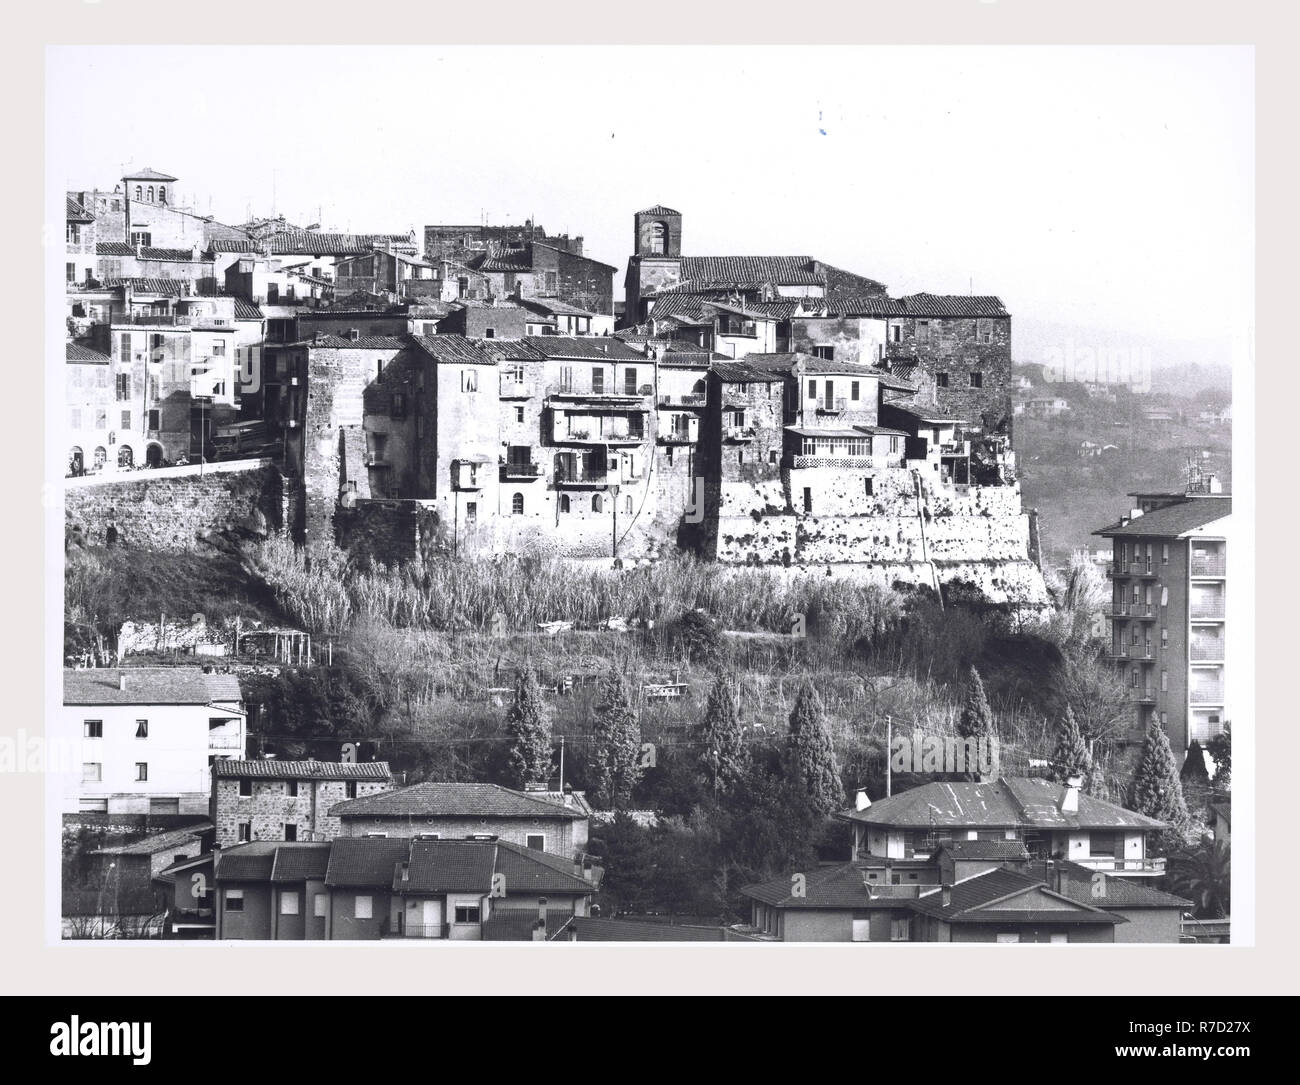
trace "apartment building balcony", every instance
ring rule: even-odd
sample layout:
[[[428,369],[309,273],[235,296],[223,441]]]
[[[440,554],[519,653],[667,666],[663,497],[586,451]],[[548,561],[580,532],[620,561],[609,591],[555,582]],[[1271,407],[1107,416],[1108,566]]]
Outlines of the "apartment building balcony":
[[[1088,858],[1070,860],[1093,871],[1102,871],[1108,873],[1158,876],[1165,873],[1167,860],[1163,857],[1133,858],[1096,856]]]
[[[528,382],[518,381],[503,375],[500,380],[499,389],[499,398],[511,400],[528,399],[532,397],[534,393],[532,386]]]
[[[750,426],[742,427],[734,426],[726,428],[723,432],[723,441],[729,443],[750,443],[756,438],[756,431],[755,427]]]
[[[1129,643],[1124,643],[1111,651],[1110,655],[1111,659],[1144,660],[1150,661],[1156,659],[1156,651],[1154,645],[1150,643],[1135,644]]]
[[[1213,556],[1199,557],[1193,556],[1190,563],[1190,576],[1194,578],[1222,578],[1226,576],[1226,557],[1222,554]]]
[[[244,747],[244,740],[238,735],[210,732],[208,746],[210,752],[223,752],[229,754],[242,754]]]
[[[568,444],[599,446],[636,446],[646,441],[646,431],[621,430],[606,430],[600,427],[589,427],[566,430],[557,422],[553,434],[553,443],[561,445]]]
[[[1113,618],[1120,618],[1129,617],[1143,619],[1154,618],[1155,604],[1141,603],[1135,603],[1127,601],[1113,601],[1107,609],[1107,614]]]
[[[844,413],[848,408],[848,401],[847,397],[834,397],[836,398],[819,400],[816,406],[816,413],[820,415],[838,415]]]
[[[1130,698],[1133,702],[1141,704],[1155,704],[1157,699],[1156,696],[1156,690],[1152,687],[1129,687],[1130,693]]]
[[[553,486],[559,488],[603,488],[620,482],[617,472],[602,468],[570,467],[558,466],[552,477]]]
[[[1220,706],[1224,704],[1224,690],[1222,684],[1212,684],[1192,688],[1190,692],[1190,703],[1194,705],[1203,705]]]
[[[1190,647],[1190,659],[1194,662],[1223,662],[1225,649],[1221,641],[1213,643],[1198,643],[1194,641]]]
[[[679,395],[661,394],[658,399],[658,403],[661,408],[680,408],[703,409],[707,406],[707,396],[703,394],[683,394]]]
[[[831,456],[794,454],[786,457],[787,465],[793,469],[816,468],[872,468],[875,459],[868,455],[843,455]]]
[[[1192,602],[1190,606],[1190,619],[1195,620],[1223,620],[1225,616],[1225,605],[1222,599],[1208,601]]]
[[[950,457],[966,457],[970,455],[970,441],[940,443],[938,447],[938,451],[941,458]]]
[[[535,479],[542,475],[543,469],[541,464],[529,462],[507,462],[500,465],[500,476],[502,480],[508,480],[525,481]]]
[[[638,390],[625,390],[621,392],[594,389],[588,392],[578,392],[571,389],[564,389],[550,394],[547,405],[562,410],[570,404],[582,404],[586,410],[603,408],[620,413],[631,411],[648,412],[649,407],[647,400],[652,391],[652,386],[644,385]]]

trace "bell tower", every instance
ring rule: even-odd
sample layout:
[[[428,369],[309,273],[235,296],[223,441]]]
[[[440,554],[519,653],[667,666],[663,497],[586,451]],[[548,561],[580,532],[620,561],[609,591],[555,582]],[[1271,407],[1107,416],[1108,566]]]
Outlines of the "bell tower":
[[[661,204],[634,213],[634,245],[625,280],[625,314],[621,327],[635,325],[644,320],[647,312],[646,296],[676,285],[680,280],[681,250],[681,213]]]
[[[681,257],[681,235],[682,213],[660,204],[637,212],[634,217],[634,255],[642,257],[656,257],[677,258]]]

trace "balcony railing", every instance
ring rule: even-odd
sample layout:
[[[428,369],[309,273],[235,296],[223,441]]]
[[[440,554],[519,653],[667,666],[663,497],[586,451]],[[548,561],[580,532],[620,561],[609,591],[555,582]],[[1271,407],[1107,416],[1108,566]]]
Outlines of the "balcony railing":
[[[1132,617],[1145,618],[1153,616],[1155,605],[1146,603],[1135,603],[1127,601],[1113,601],[1110,606],[1109,612],[1112,617]]]
[[[756,431],[754,427],[745,427],[733,426],[726,429],[723,435],[725,440],[733,442],[748,442],[753,441],[756,435]]]
[[[539,477],[542,473],[542,465],[529,462],[508,462],[501,465],[501,478],[506,479],[526,479]]]
[[[940,456],[968,456],[970,453],[970,445],[968,441],[959,442],[941,443],[938,447]]]
[[[571,468],[559,467],[555,472],[553,478],[554,486],[605,486],[618,482],[617,475],[605,469],[590,469],[578,467]]]
[[[210,733],[208,745],[209,750],[242,750],[244,746],[243,740],[238,736],[232,736]]]
[[[1224,703],[1224,691],[1222,685],[1207,685],[1209,686],[1193,687],[1190,693],[1190,703],[1200,705],[1220,705]]]
[[[1155,656],[1155,650],[1153,645],[1148,643],[1140,644],[1124,643],[1112,652],[1112,658],[1143,660],[1153,660]]]
[[[834,397],[836,398],[819,400],[816,407],[817,413],[822,414],[837,414],[842,413],[848,409],[848,402],[847,397]]]
[[[1195,661],[1203,661],[1222,662],[1224,658],[1224,644],[1220,641],[1215,642],[1192,642],[1190,649],[1190,660]]]
[[[703,394],[683,394],[679,395],[663,394],[659,397],[659,406],[664,407],[681,407],[702,408],[707,405],[707,396]]]
[[[499,386],[499,394],[502,399],[522,399],[531,398],[533,392],[531,386],[527,383],[502,376]]]
[[[1214,555],[1201,558],[1193,557],[1190,566],[1190,575],[1194,577],[1226,577],[1226,558],[1222,555]]]
[[[399,925],[398,933],[401,937],[410,938],[443,939],[448,938],[450,924],[404,924]]]
[[[842,455],[810,455],[798,454],[788,457],[790,467],[795,469],[824,467],[829,468],[847,467],[854,468],[869,468],[873,466],[873,457],[868,455],[851,455],[846,453]]]
[[[1225,618],[1225,609],[1223,600],[1210,600],[1212,601],[1192,602],[1190,609],[1190,616],[1194,619],[1203,619],[1216,620]]]
[[[1150,687],[1129,687],[1132,700],[1138,703],[1148,704],[1152,704],[1156,702],[1156,692],[1154,688]]]
[[[1166,859],[1162,857],[1140,858],[1131,858],[1099,856],[1071,860],[1077,864],[1096,871],[1145,873],[1158,874],[1164,873],[1166,868]]]

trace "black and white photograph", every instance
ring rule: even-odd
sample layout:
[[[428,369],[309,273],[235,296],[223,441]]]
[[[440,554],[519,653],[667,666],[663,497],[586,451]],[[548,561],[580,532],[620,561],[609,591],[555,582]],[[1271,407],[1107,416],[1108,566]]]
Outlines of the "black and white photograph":
[[[573,943],[845,943],[845,953],[931,943],[1253,945],[1235,909],[1255,888],[1233,874],[1233,748],[1252,727],[1251,524],[1233,511],[1240,380],[1254,366],[1254,56],[1248,47],[212,46],[51,47],[47,59],[47,188],[66,212],[64,248],[47,239],[63,341],[46,350],[46,475],[61,507],[61,702],[47,729],[48,803],[58,806],[57,889],[46,905],[56,941],[357,942],[537,942],[554,961]]]

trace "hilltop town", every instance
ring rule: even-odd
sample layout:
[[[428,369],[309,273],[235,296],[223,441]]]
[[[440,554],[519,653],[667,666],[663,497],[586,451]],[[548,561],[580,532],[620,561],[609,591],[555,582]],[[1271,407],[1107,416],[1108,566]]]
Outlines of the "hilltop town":
[[[463,938],[492,940],[1197,941],[1226,939],[1231,756],[1223,658],[1229,499],[1205,471],[1174,491],[1144,486],[1117,523],[1100,517],[1091,529],[1112,541],[1110,570],[1084,558],[1046,579],[1037,514],[1021,500],[1021,429],[1059,410],[1012,366],[1012,313],[996,295],[891,294],[886,283],[810,256],[690,255],[686,215],[662,204],[633,212],[625,268],[594,259],[582,238],[538,225],[436,224],[390,233],[335,233],[274,218],[227,224],[197,212],[177,177],[144,167],[100,188],[67,192],[64,735],[83,751],[64,793],[64,936],[296,939]],[[927,751],[983,741],[979,764],[893,758],[900,737]]]

